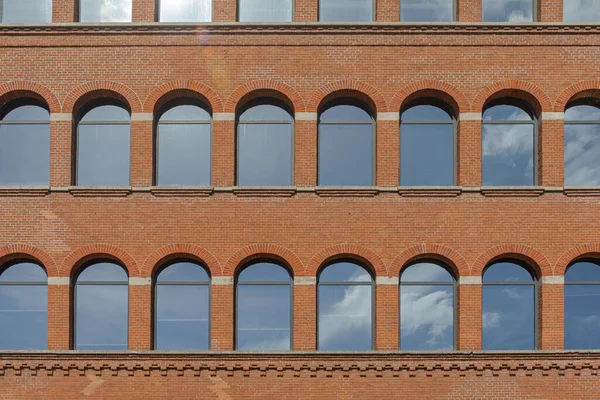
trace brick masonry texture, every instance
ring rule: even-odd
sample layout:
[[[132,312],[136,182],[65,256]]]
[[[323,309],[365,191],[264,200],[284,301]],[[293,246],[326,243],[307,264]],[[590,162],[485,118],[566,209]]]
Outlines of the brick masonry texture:
[[[563,190],[563,120],[543,118],[545,113],[562,113],[570,100],[600,94],[599,60],[600,29],[599,25],[562,25],[562,0],[538,0],[538,25],[482,25],[479,0],[461,0],[458,4],[458,24],[420,26],[399,24],[398,1],[377,1],[377,23],[352,26],[310,24],[317,21],[317,0],[296,0],[295,20],[309,24],[237,25],[234,0],[214,0],[214,25],[154,25],[155,1],[134,1],[134,23],[117,26],[75,24],[77,10],[70,0],[54,0],[54,21],[72,24],[29,27],[0,26],[0,105],[21,97],[34,97],[46,102],[52,114],[50,188],[0,188],[0,263],[27,257],[43,264],[51,278],[70,278],[84,262],[99,256],[121,261],[133,278],[151,278],[160,264],[181,256],[204,262],[213,277],[232,277],[247,261],[267,257],[285,263],[296,277],[315,277],[323,264],[337,258],[353,258],[365,263],[377,277],[398,277],[404,265],[421,258],[435,258],[447,263],[458,278],[479,277],[490,262],[507,256],[528,262],[538,274],[538,352],[481,354],[481,284],[467,279],[458,288],[457,353],[398,354],[398,286],[376,285],[376,352],[343,355],[316,353],[316,286],[294,285],[294,349],[302,354],[233,354],[234,286],[211,286],[211,354],[153,353],[152,349],[152,286],[130,285],[129,354],[71,353],[71,288],[64,279],[49,287],[49,353],[0,352],[0,399],[151,398],[261,399],[438,398],[598,398],[598,353],[563,352],[563,284],[541,282],[544,277],[562,276],[570,262],[585,257],[600,257],[600,237],[595,221],[600,220],[600,190]],[[131,122],[131,188],[73,191],[73,117],[86,101],[107,96],[123,100],[134,114],[156,114],[167,100],[187,95],[205,101],[216,115],[229,116],[248,100],[272,95],[290,104],[295,113],[316,113],[326,101],[348,95],[365,100],[377,114],[394,113],[418,97],[436,97],[448,102],[457,114],[480,113],[488,102],[504,95],[528,100],[541,118],[539,138],[539,189],[481,190],[481,122],[470,117],[458,123],[457,189],[437,191],[399,190],[399,121],[383,117],[376,125],[377,161],[375,190],[317,190],[317,124],[308,117],[295,121],[294,187],[286,190],[235,190],[235,121],[225,117],[213,120],[212,188],[177,190],[153,188],[153,122],[144,118]]]

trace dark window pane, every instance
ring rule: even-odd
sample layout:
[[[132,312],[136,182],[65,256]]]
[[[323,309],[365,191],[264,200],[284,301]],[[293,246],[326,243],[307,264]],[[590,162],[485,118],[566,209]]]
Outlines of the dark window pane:
[[[411,265],[404,270],[401,275],[401,282],[443,282],[452,283],[454,280],[451,274],[444,268],[437,264],[426,262],[420,262],[420,263]]]
[[[533,0],[482,0],[483,22],[533,22]]]
[[[419,105],[410,108],[404,111],[401,116],[402,121],[446,121],[450,122],[454,119],[448,113],[439,107],[428,105]]]
[[[401,350],[452,350],[454,346],[454,290],[453,286],[402,285],[400,289],[401,339]]]
[[[534,126],[530,124],[509,124],[505,125],[499,124],[484,124],[482,135],[482,180],[484,186],[529,186],[534,185]]]
[[[370,22],[374,20],[373,15],[373,9],[374,5],[373,0],[320,0],[319,19],[322,22]]]
[[[75,350],[127,350],[128,336],[128,285],[83,285],[77,284],[75,291],[76,320],[75,329]]]
[[[322,112],[320,116],[320,121],[331,121],[335,122],[346,121],[358,121],[369,122],[373,120],[372,116],[368,112],[361,108],[356,106],[348,105],[340,105],[331,107]]]
[[[246,124],[240,123],[238,127],[238,171],[237,184],[241,186],[288,186],[292,184],[292,124]]]
[[[157,185],[205,186],[209,186],[211,181],[211,124],[170,124],[160,123],[158,127]]]
[[[590,262],[582,261],[583,262],[578,262],[569,267],[565,275],[565,282],[586,281],[595,281],[600,282],[600,265]]]
[[[172,282],[209,282],[210,278],[206,270],[201,266],[192,262],[178,262],[169,266],[161,271],[157,278],[157,283]]]
[[[291,285],[238,285],[237,290],[237,349],[242,350],[291,350],[291,337],[290,333],[291,321]]]
[[[48,329],[47,314],[48,289],[46,285],[0,285],[0,331],[0,349],[7,350],[47,350],[47,333]]]
[[[368,271],[363,267],[351,262],[337,262],[326,267],[321,273],[319,277],[319,282],[371,282],[372,278]]]
[[[529,271],[521,266],[511,262],[498,262],[486,268],[483,277],[483,282],[529,282],[533,281],[533,277]]]
[[[169,109],[160,116],[159,122],[163,122],[196,121],[204,121],[208,122],[211,120],[211,116],[209,112],[202,108],[194,105],[180,105]]]
[[[124,268],[119,265],[108,262],[100,262],[91,265],[84,269],[79,275],[77,279],[77,283],[84,282],[121,282],[128,283],[128,276]]]
[[[130,122],[130,116],[129,112],[125,109],[121,107],[112,105],[105,105],[103,106],[99,106],[91,109],[81,118],[81,122]]]
[[[525,110],[519,107],[511,105],[498,105],[486,109],[483,114],[483,121],[532,121],[532,116]]]
[[[80,124],[78,130],[77,185],[84,186],[128,186],[130,169],[130,125],[84,125]]]
[[[453,1],[455,0],[401,0],[401,12],[400,10],[401,21],[410,22],[445,22],[454,20]]]
[[[80,0],[80,22],[132,22],[132,0]]]
[[[50,124],[30,124],[20,123],[0,125],[0,185],[49,185],[50,156]]]
[[[209,350],[209,285],[162,285],[158,284],[156,288],[156,350]],[[174,265],[164,270],[166,271],[176,266]],[[176,279],[182,281],[185,279]]]
[[[563,12],[565,22],[600,22],[600,0],[564,0]]]
[[[584,124],[574,125],[565,123],[565,140],[564,144],[565,170],[565,186],[600,186],[600,124]]]
[[[369,124],[321,124],[319,128],[319,186],[371,186],[373,182],[373,126]]]
[[[564,308],[565,344],[565,349],[600,349],[600,336],[598,333],[600,330],[600,313],[598,307],[600,300],[600,285],[565,285],[565,304]]]
[[[29,262],[20,262],[20,263],[13,265],[5,270],[0,274],[0,283],[5,282],[47,282],[47,276],[45,270],[37,264]]]
[[[18,107],[14,108],[8,112],[6,114],[2,119],[2,122],[29,122],[33,121],[40,122],[48,122],[49,124],[50,116],[49,111],[43,107],[32,105],[25,105]]]
[[[455,181],[454,154],[455,150],[454,141],[454,124],[406,124],[401,125],[401,148],[400,185],[405,186],[453,186]]]
[[[320,285],[318,289],[319,295],[318,302],[319,306],[318,315],[318,350],[372,350],[372,289],[371,285],[361,286],[328,286]]]
[[[248,109],[241,114],[239,118],[240,121],[287,121],[292,122],[293,119],[289,112],[281,107],[273,105],[267,104],[261,104],[252,107]]]
[[[585,121],[600,122],[600,108],[595,106],[587,105],[582,105],[578,106],[570,107],[565,111],[565,122],[574,122]]]
[[[175,1],[171,0],[160,0],[160,22],[209,22],[212,18],[212,0],[179,0]]]
[[[291,279],[288,271],[279,265],[267,262],[260,262],[243,269],[238,276],[238,282],[266,282],[264,281],[273,282],[290,282]]]
[[[293,0],[239,0],[239,22],[291,22],[293,13]]]
[[[533,285],[483,285],[482,345],[484,350],[533,350],[535,346],[535,334],[534,330],[535,312],[534,298],[535,290]]]
[[[2,0],[2,23],[48,23],[52,22],[52,0]]]

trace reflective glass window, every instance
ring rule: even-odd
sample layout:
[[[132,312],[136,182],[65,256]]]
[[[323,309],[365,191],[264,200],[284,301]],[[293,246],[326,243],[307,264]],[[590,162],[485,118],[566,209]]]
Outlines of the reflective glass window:
[[[533,22],[535,17],[534,6],[534,0],[482,0],[482,10],[483,22],[501,22],[520,23]]]
[[[13,23],[48,23],[52,22],[52,0],[2,0],[1,4],[2,14],[2,23],[12,24]]]
[[[600,0],[564,0],[563,11],[563,17],[565,22],[600,22]]]
[[[117,22],[132,22],[132,0],[80,0],[80,22],[98,23]]]
[[[564,134],[564,185],[572,187],[581,187],[600,186],[600,101],[593,99],[588,99],[568,107],[565,113]]]
[[[374,10],[375,4],[374,0],[319,0],[319,21],[324,22],[369,22],[374,21]]]
[[[212,0],[160,0],[160,9],[159,22],[210,22],[212,19]]]
[[[238,0],[239,2],[238,18],[240,22],[291,22],[293,18],[293,0]]]
[[[400,13],[401,21],[406,22],[448,22],[455,21],[454,0],[401,0],[400,7],[401,5]]]
[[[570,350],[583,349],[600,349],[600,311],[600,264],[595,260],[583,260],[572,264],[568,269],[565,275],[564,332],[564,348]]]

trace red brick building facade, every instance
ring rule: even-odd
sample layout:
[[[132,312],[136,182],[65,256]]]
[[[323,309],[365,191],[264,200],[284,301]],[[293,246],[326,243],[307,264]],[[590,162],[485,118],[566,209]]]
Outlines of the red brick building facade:
[[[148,398],[257,399],[306,398],[339,399],[411,398],[598,398],[600,355],[591,351],[564,351],[564,272],[573,261],[600,257],[600,189],[564,187],[564,111],[572,100],[599,96],[600,25],[562,23],[563,0],[537,0],[537,23],[508,25],[481,23],[481,0],[457,0],[457,23],[425,24],[399,22],[399,0],[377,0],[376,22],[361,24],[327,24],[317,22],[318,0],[295,0],[294,24],[237,24],[235,0],[214,0],[212,24],[155,24],[155,0],[133,0],[133,24],[79,24],[74,0],[54,0],[51,25],[0,25],[0,106],[24,97],[41,100],[50,110],[50,187],[0,187],[0,265],[18,259],[34,260],[48,273],[48,352],[0,352],[0,399]],[[271,258],[289,267],[293,275],[293,352],[250,353],[234,351],[234,276],[250,260]],[[346,353],[317,352],[316,277],[321,266],[335,259],[355,259],[369,267],[375,277],[374,352]],[[162,353],[153,349],[153,277],[164,262],[179,258],[194,259],[207,267],[211,276],[211,351]],[[456,352],[399,353],[399,275],[405,266],[418,259],[439,259],[452,269],[457,279]],[[325,102],[342,97],[358,98],[371,106],[376,117],[376,185],[366,188],[322,188],[317,185],[317,114]],[[250,100],[265,96],[280,99],[294,111],[294,186],[282,188],[247,188],[235,186],[235,114]],[[200,99],[213,110],[211,187],[164,188],[154,185],[153,139],[155,114],[167,101],[184,96]],[[117,260],[129,272],[129,351],[114,353],[73,351],[73,277],[84,263],[99,258]],[[404,105],[421,97],[441,99],[457,114],[457,186],[442,188],[399,187],[399,114]],[[537,276],[537,351],[500,353],[482,351],[482,273],[487,264],[506,257],[530,264]],[[536,187],[492,188],[481,186],[481,111],[493,100],[507,96],[528,101],[539,119]],[[74,117],[88,101],[109,97],[125,103],[131,111],[130,187],[74,187]]]

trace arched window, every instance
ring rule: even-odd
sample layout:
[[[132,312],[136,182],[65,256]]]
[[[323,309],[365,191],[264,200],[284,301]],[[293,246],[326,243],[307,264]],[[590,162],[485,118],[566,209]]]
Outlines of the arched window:
[[[28,261],[19,261],[10,264],[7,268],[0,268],[0,328],[0,350],[47,350],[48,334],[48,297],[47,276],[45,270],[38,264]]]
[[[488,266],[483,275],[482,299],[483,303],[482,324],[482,344],[484,350],[534,350],[536,346],[536,318],[537,300],[536,280],[529,268],[519,262],[510,260],[501,260]]]
[[[76,278],[74,297],[75,319],[75,350],[127,350],[128,346],[128,275],[123,267],[111,261],[94,261],[82,270]]]
[[[535,4],[537,0],[482,0],[482,22],[505,22],[516,23],[533,22],[536,18]]]
[[[293,12],[294,0],[279,0],[275,1],[271,0],[238,0],[238,21],[243,22],[292,22],[293,18]]]
[[[456,146],[455,141],[456,121],[449,108],[444,104],[432,99],[425,99],[408,106],[401,114],[400,175],[400,186],[451,186],[455,184],[455,152]]]
[[[132,0],[79,0],[79,12],[80,22],[96,23],[119,22],[132,22]]]
[[[155,287],[155,350],[210,350],[210,278],[205,268],[194,262],[182,260],[171,263],[161,270],[157,276]]]
[[[445,266],[437,262],[417,262],[407,267],[402,273],[400,279],[400,350],[454,350],[455,336],[455,279]]]
[[[319,22],[370,22],[374,21],[375,11],[375,0],[319,0]]]
[[[367,269],[353,261],[338,261],[330,264],[321,271],[318,280],[318,350],[372,350],[374,343],[374,281]]]
[[[108,99],[90,104],[82,110],[81,117],[78,124],[77,139],[77,157],[76,184],[80,186],[129,186],[130,182],[130,113],[122,104]]]
[[[237,138],[237,186],[292,186],[293,178],[293,119],[291,111],[282,103],[273,99],[261,99],[251,103],[241,111],[238,119]]]
[[[210,112],[204,105],[191,99],[185,99],[168,103],[164,109],[158,120],[156,146],[156,184],[160,186],[209,186],[211,182],[211,142],[212,120]]]
[[[596,99],[585,99],[573,103],[568,106],[565,113],[564,150],[564,185],[573,187],[600,186],[600,101]]]
[[[455,4],[455,0],[401,0],[400,7],[400,16],[402,22],[447,22],[454,21],[456,13]]]
[[[583,260],[574,263],[569,267],[565,275],[564,331],[564,343],[565,349],[600,349],[600,314],[599,310],[600,302],[600,263],[596,260]]]
[[[565,22],[600,22],[600,3],[596,0],[564,0],[563,7],[563,18]]]
[[[288,271],[276,263],[265,261],[251,264],[243,269],[238,275],[236,285],[236,350],[290,350],[292,345],[291,327],[292,321],[292,279]]]
[[[48,109],[41,103],[35,100],[24,100],[10,103],[0,114],[0,185],[10,186],[25,185],[49,185],[50,151],[50,115]]]
[[[175,1],[171,0],[160,0],[159,22],[210,22],[212,19],[212,0],[179,0]]]
[[[482,130],[482,176],[483,186],[531,186],[536,184],[536,160],[537,124],[533,113],[527,105],[520,101],[512,99],[503,99],[489,105],[483,113]]]
[[[2,18],[1,22],[6,24],[19,23],[48,23],[52,22],[52,0],[25,1],[13,0],[3,0],[0,2],[0,6],[2,13]]]
[[[375,179],[374,157],[375,147],[374,139],[375,121],[372,114],[365,105],[352,99],[342,99],[329,104],[321,111],[319,119],[318,168],[318,186],[373,186]]]

